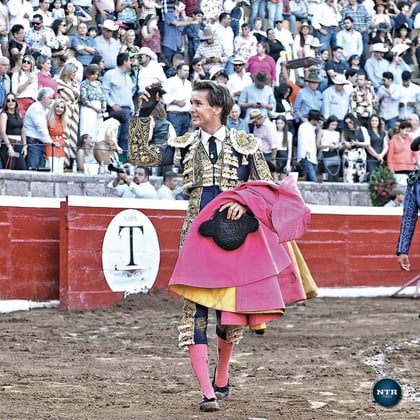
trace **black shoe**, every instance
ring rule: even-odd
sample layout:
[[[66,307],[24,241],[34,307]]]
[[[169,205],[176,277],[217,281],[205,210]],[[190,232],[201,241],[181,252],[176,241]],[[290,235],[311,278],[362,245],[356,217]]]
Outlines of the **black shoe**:
[[[219,410],[220,407],[219,406],[217,399],[213,397],[213,398],[208,399],[208,398],[204,396],[202,400],[199,404],[200,411],[209,412],[211,412]]]
[[[218,400],[228,399],[230,389],[229,380],[228,381],[227,385],[224,387],[218,387],[215,383],[216,369],[218,368],[215,368],[213,382],[212,380],[212,385],[216,396]]]
[[[257,335],[264,335],[265,331],[265,329],[256,329],[258,330],[254,330]]]

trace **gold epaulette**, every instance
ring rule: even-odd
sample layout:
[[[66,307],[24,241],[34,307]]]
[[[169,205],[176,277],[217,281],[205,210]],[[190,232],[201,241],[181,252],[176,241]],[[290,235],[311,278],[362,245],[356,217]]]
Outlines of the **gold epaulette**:
[[[241,154],[246,155],[250,155],[255,153],[262,148],[261,140],[257,137],[252,134],[248,134],[243,131],[238,131],[233,128],[230,131],[230,138],[234,149]]]
[[[169,139],[168,141],[168,145],[172,147],[179,148],[184,148],[191,144],[195,138],[198,132],[197,130],[193,132],[190,132],[184,134],[184,135]]]

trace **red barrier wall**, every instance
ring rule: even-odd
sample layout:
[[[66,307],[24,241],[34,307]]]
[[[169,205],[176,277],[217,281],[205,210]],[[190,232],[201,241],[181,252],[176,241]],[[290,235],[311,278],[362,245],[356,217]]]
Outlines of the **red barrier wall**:
[[[160,267],[153,289],[165,289],[177,256],[180,230],[185,212],[186,202],[171,202],[94,197],[69,197],[65,200],[1,196],[0,201],[0,231],[3,242],[0,252],[0,299],[24,299],[38,301],[59,299],[63,308],[88,308],[111,305],[123,296],[123,292],[112,292],[105,280],[102,265],[102,247],[106,229],[115,215],[126,209],[137,209],[149,217],[157,233],[160,247]],[[312,226],[298,242],[317,283],[321,287],[384,286],[401,286],[418,274],[420,263],[420,235],[415,235],[410,255],[413,269],[408,273],[400,271],[396,261],[395,250],[401,219],[401,209],[354,207],[312,206]]]

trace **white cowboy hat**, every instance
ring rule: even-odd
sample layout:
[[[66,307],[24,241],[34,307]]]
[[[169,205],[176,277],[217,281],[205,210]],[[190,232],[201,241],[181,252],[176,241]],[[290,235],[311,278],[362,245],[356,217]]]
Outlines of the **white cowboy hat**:
[[[108,19],[103,22],[102,27],[103,29],[107,29],[111,31],[115,31],[119,29],[119,26],[115,24],[112,20]]]
[[[149,57],[150,57],[151,60],[157,60],[157,55],[148,47],[141,47],[138,53],[138,55],[145,55]]]
[[[388,48],[382,43],[375,43],[372,48],[372,52],[384,52],[382,53],[388,52]]]
[[[348,82],[343,74],[336,74],[335,77],[331,78],[331,79],[334,84],[341,85],[349,84],[349,82]]]

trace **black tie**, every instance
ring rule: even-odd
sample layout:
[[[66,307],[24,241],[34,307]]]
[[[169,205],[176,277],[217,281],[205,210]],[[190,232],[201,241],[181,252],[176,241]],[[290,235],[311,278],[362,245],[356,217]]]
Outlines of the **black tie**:
[[[216,138],[213,136],[211,136],[208,141],[209,149],[209,154],[210,160],[212,164],[215,164],[217,160],[217,153]]]

